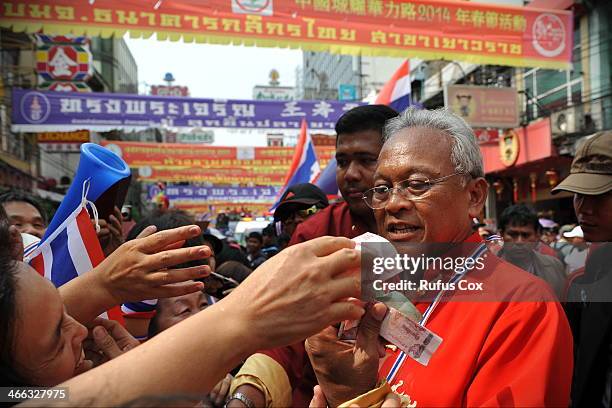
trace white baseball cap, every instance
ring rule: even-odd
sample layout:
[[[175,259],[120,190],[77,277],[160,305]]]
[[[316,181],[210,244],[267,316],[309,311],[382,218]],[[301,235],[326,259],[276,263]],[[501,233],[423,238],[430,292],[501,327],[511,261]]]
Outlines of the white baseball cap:
[[[580,226],[575,226],[570,232],[566,232],[562,235],[567,238],[572,238],[577,237],[584,238],[584,235],[581,227]]]

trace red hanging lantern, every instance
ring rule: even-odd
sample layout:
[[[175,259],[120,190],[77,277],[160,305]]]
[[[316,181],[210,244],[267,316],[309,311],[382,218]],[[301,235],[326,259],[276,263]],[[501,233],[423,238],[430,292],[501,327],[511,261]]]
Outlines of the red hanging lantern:
[[[529,174],[530,181],[531,201],[535,203],[537,196],[537,180],[538,178],[537,173],[533,172]]]
[[[514,177],[512,182],[513,184],[513,202],[516,203],[518,202],[519,189],[518,184],[518,179]]]

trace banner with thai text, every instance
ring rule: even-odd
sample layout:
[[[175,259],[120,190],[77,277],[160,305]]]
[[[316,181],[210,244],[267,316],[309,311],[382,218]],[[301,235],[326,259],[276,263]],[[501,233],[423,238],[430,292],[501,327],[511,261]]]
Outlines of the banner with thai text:
[[[222,146],[213,146],[197,144],[160,143],[112,141],[105,140],[99,144],[111,150],[118,155],[131,167],[153,166],[170,168],[203,166],[229,168],[229,167],[250,168],[261,166],[290,166],[294,151],[294,147],[258,147],[246,146],[242,147]],[[315,146],[318,160],[325,163],[335,155],[335,146]]]
[[[483,64],[566,69],[570,67],[573,42],[572,12],[566,11],[442,0],[376,0],[348,1],[276,0],[170,0],[158,1],[126,0],[39,0],[35,2],[24,0],[4,0],[0,9],[0,26],[18,31],[81,35],[109,37],[122,37],[127,31],[134,37],[150,37],[154,32],[160,40],[178,40],[225,44],[229,43],[269,47],[300,47],[306,50],[349,54],[460,60]]]
[[[102,141],[101,145],[116,153],[132,168],[138,168],[137,179],[146,182],[181,182],[276,186],[282,186],[294,153],[294,147],[232,147],[195,144],[188,145],[184,144],[112,141]],[[320,166],[324,168],[335,154],[335,146],[314,146]]]
[[[219,186],[207,187],[188,185],[186,186],[167,186],[164,191],[169,200],[174,201],[204,201],[227,202],[273,202],[281,187],[229,187]],[[156,185],[151,185],[148,191],[148,195],[151,200],[154,197],[160,192],[160,188]]]
[[[157,127],[180,128],[184,127],[211,128],[280,129],[299,129],[302,119],[306,119],[309,130],[333,129],[338,118],[347,111],[363,103],[331,101],[275,101],[221,100],[106,93],[43,92],[31,90],[13,89],[12,131],[34,132],[39,131],[67,131],[84,129],[102,131],[117,129],[143,129]]]

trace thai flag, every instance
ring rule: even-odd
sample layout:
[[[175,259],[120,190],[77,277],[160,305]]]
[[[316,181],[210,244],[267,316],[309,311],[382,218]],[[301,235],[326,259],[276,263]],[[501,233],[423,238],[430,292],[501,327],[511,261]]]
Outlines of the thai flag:
[[[151,299],[138,302],[124,303],[121,307],[121,311],[124,316],[132,318],[149,319],[154,316],[158,300],[156,299]]]
[[[59,287],[78,276],[91,270],[104,260],[104,255],[84,202],[82,203],[27,256],[26,260],[39,274],[52,282],[55,286]],[[108,311],[106,317],[116,320],[122,321],[120,310],[116,307]]]
[[[380,91],[375,101],[375,104],[382,104],[390,106],[399,112],[404,110],[411,105],[411,86],[409,72],[409,62],[407,59],[398,69]]]
[[[336,176],[337,162],[334,156],[328,163],[321,173],[315,184],[329,197],[327,198],[338,196],[339,192],[338,186],[336,180]]]
[[[288,187],[296,184],[303,183],[315,182],[320,174],[320,168],[312,140],[307,131],[307,125],[305,120],[302,120],[301,129],[296,148],[290,168],[285,178],[284,185],[279,192],[277,201],[271,209],[272,210],[278,206],[280,198]]]

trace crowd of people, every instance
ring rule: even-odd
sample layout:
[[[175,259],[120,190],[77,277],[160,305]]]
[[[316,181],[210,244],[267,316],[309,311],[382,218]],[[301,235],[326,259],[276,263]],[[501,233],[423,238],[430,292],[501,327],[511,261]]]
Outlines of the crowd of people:
[[[49,216],[36,199],[25,193],[10,191],[0,196],[0,368],[3,386],[69,386],[72,405],[279,407],[370,406],[612,406],[612,264],[610,257],[612,227],[612,132],[601,132],[587,139],[576,153],[569,176],[552,190],[573,192],[576,224],[559,226],[524,204],[508,205],[494,221],[481,217],[488,192],[481,153],[472,129],[461,118],[445,110],[409,110],[399,113],[384,105],[366,105],[347,111],[336,123],[337,182],[342,199],[331,203],[321,189],[310,183],[289,186],[283,194],[270,224],[260,232],[249,232],[243,245],[224,234],[202,228],[190,214],[174,209],[153,212],[133,221],[128,207],[98,222],[98,237],[106,258],[98,267],[56,288],[23,262],[23,250],[43,237]],[[378,336],[389,306],[382,303],[360,301],[361,257],[352,239],[369,231],[393,243],[470,243],[483,249],[484,270],[464,277],[484,284],[486,301],[455,301],[456,292],[439,292],[444,301],[412,299],[423,326],[444,340],[425,366]],[[361,319],[354,342],[338,339],[338,322]],[[98,317],[105,311],[122,304],[123,324]],[[219,215],[216,220],[224,233],[228,229],[229,215]]]

